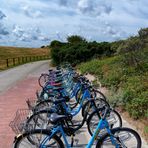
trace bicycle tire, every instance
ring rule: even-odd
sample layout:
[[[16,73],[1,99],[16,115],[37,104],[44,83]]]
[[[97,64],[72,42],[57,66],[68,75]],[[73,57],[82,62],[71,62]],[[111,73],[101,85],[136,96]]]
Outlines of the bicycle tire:
[[[36,112],[29,117],[27,119],[26,123],[25,130],[29,131],[31,127],[31,131],[32,129],[41,128],[39,129],[48,128],[46,127],[45,126],[46,123],[49,128],[49,124],[48,120],[49,114],[53,113],[53,111],[51,110],[41,110],[37,112]]]
[[[41,74],[41,75],[38,80],[39,85],[42,87],[44,87],[45,83],[48,82],[49,78],[49,75],[47,74]]]
[[[90,107],[91,107],[88,112],[88,108],[87,108],[90,102],[91,101],[87,101],[87,103],[86,101],[82,108],[82,115],[84,118],[85,114],[85,113],[89,113],[91,110],[90,109],[92,108],[92,104]],[[100,104],[96,103],[96,101],[99,101],[106,105],[108,108],[110,106],[106,100],[100,98],[96,98],[95,101],[96,106],[100,106],[102,104],[98,103]],[[92,113],[92,112],[91,111],[91,113]]]
[[[25,142],[25,137],[27,140],[29,139],[27,138],[36,134],[42,135],[39,137],[42,138],[40,137],[44,135],[46,136],[50,136],[51,132],[50,130],[44,130],[36,129],[38,130],[33,130],[29,132],[24,133],[15,139],[15,141],[14,148],[24,148],[24,145],[23,147],[20,146],[21,142]],[[58,146],[59,147],[55,146],[57,147],[55,148],[64,148],[64,145],[62,141],[57,135],[53,135],[53,137],[51,139],[55,140]],[[26,141],[27,145],[28,143],[27,147],[25,144],[25,147],[29,148],[33,148],[31,147],[36,144],[36,141],[31,140],[33,141],[30,142],[30,141]],[[48,147],[51,145],[52,148],[53,146],[53,144],[52,144],[48,144]],[[37,140],[39,140],[38,138],[37,136]],[[29,144],[31,146],[28,146]]]
[[[108,99],[106,97],[101,91],[94,89],[91,91],[95,93],[95,96],[93,97],[100,98],[106,100]],[[99,96],[97,96],[98,93]]]
[[[124,147],[126,147],[127,147],[130,148],[131,146],[135,148],[140,148],[141,148],[142,144],[141,139],[139,135],[135,130],[129,128],[125,128],[125,127],[123,128],[116,128],[111,130],[112,135],[114,135],[114,140],[118,142],[118,143],[122,145],[119,145],[121,148],[123,144],[124,143]],[[106,142],[107,146],[108,146],[112,145],[113,147],[116,147],[114,146],[113,146],[110,141],[109,140],[111,135],[107,134],[105,135],[101,138],[102,139],[97,140],[96,148],[101,148],[103,146],[103,142],[105,144]],[[128,141],[131,140],[127,138],[131,138],[129,134],[129,133],[133,135],[133,136],[137,142],[135,147],[134,146],[135,143],[132,141]],[[130,142],[128,146],[127,145],[125,146],[125,145],[124,141],[121,142],[122,138],[124,140],[128,140],[126,141]],[[122,135],[121,132],[127,132],[128,134],[128,136],[125,135],[125,133],[122,133]],[[121,134],[120,136],[121,137],[115,137],[120,135],[118,134]]]
[[[92,136],[94,131],[92,131],[91,123],[95,120],[95,124],[96,123],[94,128],[93,129],[95,130],[99,122],[97,112],[99,111],[95,111],[88,117],[87,122],[87,126],[89,134]],[[111,124],[112,122],[111,123],[112,120],[107,122],[109,122],[109,125],[112,125],[111,129],[112,128],[122,127],[122,119],[120,115],[116,110],[112,110],[111,114],[112,113],[115,113],[112,115],[116,115],[117,119],[119,123],[120,124],[118,124],[115,126]],[[97,120],[96,117],[93,121],[93,116],[94,118],[96,114],[97,116]],[[105,131],[102,130],[103,135],[104,133],[103,132]],[[94,124],[93,125],[94,127]]]

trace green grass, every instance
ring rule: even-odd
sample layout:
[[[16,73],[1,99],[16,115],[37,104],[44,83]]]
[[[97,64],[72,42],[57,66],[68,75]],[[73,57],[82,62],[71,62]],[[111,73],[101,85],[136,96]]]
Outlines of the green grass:
[[[76,67],[78,67],[82,73],[88,72],[95,75],[99,78],[99,80],[102,84],[103,85],[107,87],[112,91],[112,95],[108,97],[112,103],[117,105],[121,104],[123,108],[124,107],[126,111],[128,111],[131,116],[136,119],[146,117],[147,119],[148,107],[148,74],[147,57],[148,55],[147,50],[143,50],[145,51],[141,51],[145,54],[142,60],[142,64],[140,67],[136,67],[127,65],[123,62],[123,55],[117,56],[102,59],[95,59],[91,61],[84,63],[82,63]]]

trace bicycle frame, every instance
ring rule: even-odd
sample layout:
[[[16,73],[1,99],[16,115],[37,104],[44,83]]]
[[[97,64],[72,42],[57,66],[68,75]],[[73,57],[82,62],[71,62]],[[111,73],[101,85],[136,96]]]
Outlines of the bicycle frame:
[[[73,110],[69,113],[73,116],[77,115],[80,111],[83,105],[84,100],[87,98],[89,99],[91,97],[90,94],[89,90],[87,89],[86,89],[83,94],[82,99],[81,99],[79,107],[75,110]],[[67,107],[64,105],[66,112],[69,112],[69,107]]]
[[[99,134],[101,129],[105,128],[107,129],[107,133],[111,135],[111,137],[110,135],[111,141],[113,145],[117,145],[118,147],[118,145],[113,138],[113,137],[109,128],[109,125],[106,119],[100,119],[100,120],[96,129],[93,135],[86,146],[86,148],[91,148],[91,146],[92,146],[94,142],[97,138]],[[49,140],[53,137],[52,136],[58,133],[61,133],[64,140],[64,142],[66,146],[66,148],[71,148],[71,145],[68,143],[65,132],[64,131],[62,126],[60,124],[59,126],[52,128],[51,135],[46,137],[42,142],[40,146],[40,148],[44,148],[44,146],[48,140]],[[101,136],[100,137],[101,139]]]

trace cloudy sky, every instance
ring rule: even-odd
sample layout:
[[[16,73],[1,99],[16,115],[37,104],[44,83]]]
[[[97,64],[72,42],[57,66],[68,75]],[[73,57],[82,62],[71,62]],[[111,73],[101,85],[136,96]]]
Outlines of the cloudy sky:
[[[38,47],[49,44],[54,39],[65,41],[67,36],[75,34],[80,35],[91,41],[95,40],[98,41],[112,41],[126,38],[132,35],[135,35],[139,29],[144,27],[148,27],[148,0],[0,0],[0,45],[14,46],[33,47]]]

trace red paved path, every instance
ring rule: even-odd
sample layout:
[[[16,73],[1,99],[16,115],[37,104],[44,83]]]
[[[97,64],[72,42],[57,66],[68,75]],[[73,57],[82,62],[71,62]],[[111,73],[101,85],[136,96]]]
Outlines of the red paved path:
[[[0,148],[12,148],[13,138],[14,140],[14,135],[15,135],[9,126],[10,121],[12,121],[15,116],[15,112],[19,109],[23,108],[27,108],[27,106],[26,102],[27,98],[34,98],[36,90],[39,89],[38,83],[37,80],[39,78],[35,77],[29,77],[19,82],[14,86],[1,95],[0,96]]]

